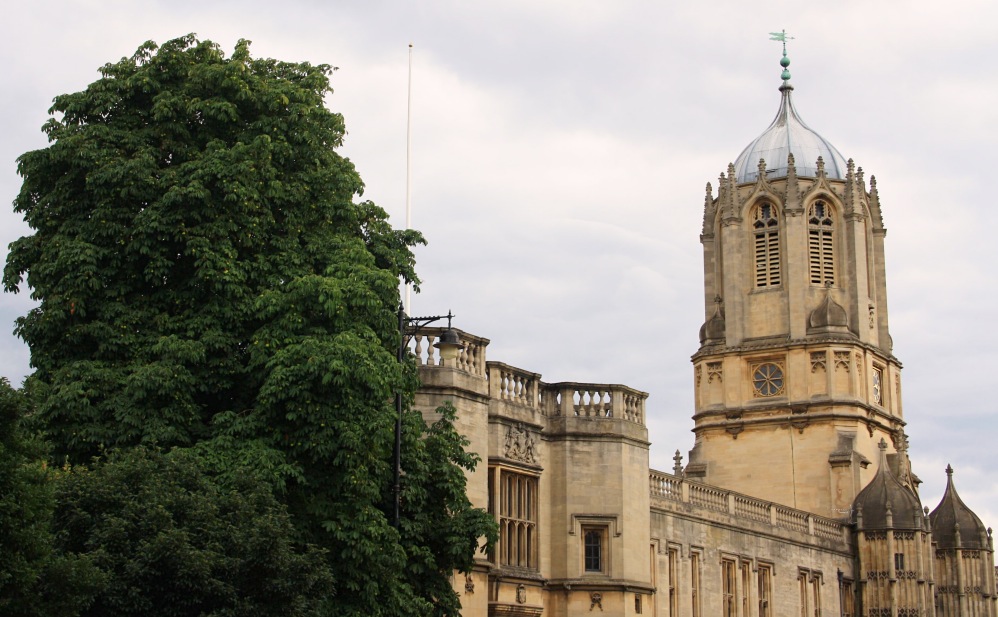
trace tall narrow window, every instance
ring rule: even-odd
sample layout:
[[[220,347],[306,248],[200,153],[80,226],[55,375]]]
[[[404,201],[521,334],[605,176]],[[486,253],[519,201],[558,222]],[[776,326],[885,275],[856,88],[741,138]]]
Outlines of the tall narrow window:
[[[668,570],[669,592],[669,617],[679,617],[678,606],[679,554],[679,548],[670,547],[668,550]]]
[[[800,617],[810,617],[808,609],[808,578],[806,572],[799,572],[798,577]]]
[[[821,581],[821,576],[812,574],[810,581],[812,593],[812,611],[813,617],[821,617],[821,597],[820,593]]]
[[[736,580],[735,575],[736,569],[734,560],[722,559],[721,563],[722,601],[722,611],[723,617],[735,617],[736,613]]]
[[[772,589],[772,570],[770,566],[760,564],[757,568],[757,585],[759,609],[758,613],[759,617],[772,617],[771,599]]]
[[[500,537],[498,545],[498,561],[500,565],[537,569],[538,478],[498,468],[495,472],[498,476],[498,514]],[[496,510],[490,503],[490,511]],[[494,479],[491,484],[495,485]]]
[[[779,239],[779,223],[775,208],[771,203],[761,203],[753,208],[751,220],[754,235],[755,281],[755,287],[770,287],[780,285],[781,279]]]
[[[751,580],[750,563],[743,560],[740,566],[741,574],[741,585],[740,589],[741,597],[741,616],[746,617],[750,615],[750,595]]]
[[[884,404],[883,389],[883,368],[875,366],[872,372],[872,397],[873,403],[883,406]]]
[[[833,231],[834,225],[830,206],[826,202],[818,200],[811,204],[808,209],[808,232],[809,268],[810,282],[814,285],[834,285],[834,258]]]
[[[605,571],[605,558],[604,541],[606,533],[606,527],[583,527],[584,557],[584,570],[588,573],[600,573]]]
[[[691,569],[691,588],[692,610],[692,617],[701,617],[701,589],[700,554],[692,551],[690,555]]]
[[[841,587],[841,598],[842,608],[841,613],[842,617],[855,617],[855,599],[852,580],[843,580]]]

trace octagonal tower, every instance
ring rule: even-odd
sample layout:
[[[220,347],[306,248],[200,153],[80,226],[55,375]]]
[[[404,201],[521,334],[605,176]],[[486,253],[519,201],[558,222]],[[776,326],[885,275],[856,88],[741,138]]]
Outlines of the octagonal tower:
[[[689,477],[830,517],[846,517],[855,495],[873,478],[880,439],[891,442],[891,459],[905,456],[899,362],[893,355],[889,332],[884,257],[884,228],[875,178],[867,186],[862,169],[845,160],[835,147],[804,123],[793,104],[788,59],[784,52],[780,107],[774,121],[720,176],[716,194],[708,183],[701,239],[704,255],[705,322],[700,333],[700,348],[693,357],[695,389],[695,442],[686,471]]]

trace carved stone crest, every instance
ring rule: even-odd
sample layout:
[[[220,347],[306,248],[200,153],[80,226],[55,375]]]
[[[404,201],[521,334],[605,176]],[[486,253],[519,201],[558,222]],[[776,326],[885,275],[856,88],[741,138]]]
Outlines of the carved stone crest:
[[[504,454],[505,458],[519,461],[531,464],[537,464],[536,441],[534,436],[529,430],[525,429],[522,423],[517,423],[516,425],[507,427],[504,445]]]
[[[602,594],[598,592],[593,592],[589,595],[591,600],[590,613],[596,606],[603,612],[602,601]]]
[[[465,592],[468,593],[473,594],[475,589],[475,584],[471,574],[465,574]]]
[[[521,584],[516,587],[516,601],[521,604],[525,603],[527,598],[526,589],[525,585]]]

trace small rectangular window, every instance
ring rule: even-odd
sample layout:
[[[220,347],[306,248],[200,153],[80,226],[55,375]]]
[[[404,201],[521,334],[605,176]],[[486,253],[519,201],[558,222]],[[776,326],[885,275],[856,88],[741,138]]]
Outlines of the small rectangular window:
[[[905,562],[903,553],[894,553],[895,569],[897,571],[905,571]]]
[[[601,572],[603,568],[602,565],[602,535],[600,531],[591,529],[585,532],[585,568],[586,572]]]

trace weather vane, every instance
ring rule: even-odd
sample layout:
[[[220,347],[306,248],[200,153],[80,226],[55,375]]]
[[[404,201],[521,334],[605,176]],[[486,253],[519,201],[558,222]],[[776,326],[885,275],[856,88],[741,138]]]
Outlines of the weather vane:
[[[780,41],[783,45],[783,55],[786,56],[786,44],[787,40],[794,40],[795,37],[788,37],[784,28],[781,32],[770,32],[770,40]]]
[[[783,56],[780,61],[780,63],[784,70],[781,75],[781,79],[785,82],[788,82],[790,78],[790,73],[788,69],[791,60],[787,57],[786,44],[787,40],[794,40],[794,37],[788,37],[784,28],[781,32],[770,32],[770,40],[773,40],[782,42],[783,48]]]

